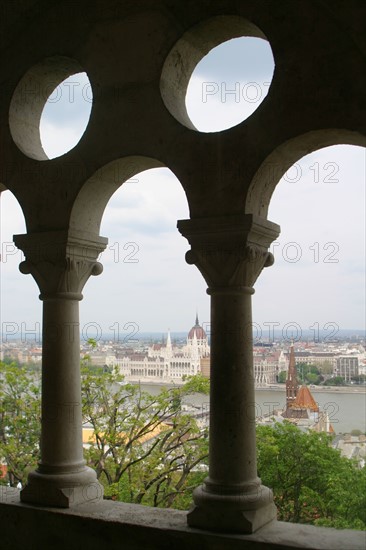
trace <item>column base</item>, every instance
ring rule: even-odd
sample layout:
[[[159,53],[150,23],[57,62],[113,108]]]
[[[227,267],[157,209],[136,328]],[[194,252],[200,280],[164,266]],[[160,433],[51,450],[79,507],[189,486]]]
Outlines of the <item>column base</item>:
[[[273,495],[271,490],[264,486],[259,485],[255,493],[237,494],[227,494],[213,493],[206,490],[205,485],[201,485],[193,493],[195,505],[188,513],[187,520],[189,526],[213,531],[245,533],[252,533],[271,521],[276,520],[277,515],[277,511],[273,501]]]
[[[21,502],[61,508],[68,508],[80,504],[88,502],[96,502],[102,500],[103,496],[103,487],[97,480],[95,471],[90,468],[86,467],[78,472],[63,474],[44,474],[37,471],[31,472],[28,477],[28,482],[20,494]]]

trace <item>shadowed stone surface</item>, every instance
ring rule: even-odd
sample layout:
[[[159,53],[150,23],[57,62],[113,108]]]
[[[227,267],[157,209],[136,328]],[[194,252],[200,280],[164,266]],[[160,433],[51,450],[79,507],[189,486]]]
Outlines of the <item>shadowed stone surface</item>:
[[[15,195],[23,211],[28,234],[17,237],[17,245],[25,251],[26,261],[21,264],[22,273],[32,273],[40,288],[44,307],[43,387],[41,460],[36,474],[31,474],[22,499],[39,505],[74,506],[66,510],[54,510],[13,502],[5,490],[0,510],[3,529],[0,546],[6,549],[113,548],[154,549],[302,548],[342,550],[364,549],[365,533],[333,530],[271,522],[275,514],[271,492],[261,488],[255,461],[255,423],[250,410],[254,393],[252,342],[242,334],[252,324],[251,301],[252,288],[262,269],[274,262],[267,250],[280,228],[267,220],[268,205],[275,187],[288,168],[306,154],[326,146],[338,144],[366,145],[365,95],[366,13],[364,0],[214,0],[118,0],[90,1],[2,0],[0,12],[0,52],[1,74],[0,117],[0,192],[7,188]],[[211,298],[212,360],[209,476],[196,494],[189,522],[202,530],[187,526],[187,513],[95,501],[102,493],[90,490],[88,471],[83,463],[78,338],[70,339],[67,327],[78,327],[78,302],[87,277],[101,273],[96,251],[108,242],[98,235],[103,212],[112,194],[128,179],[143,170],[158,166],[167,166],[179,180],[186,193],[191,219],[179,222],[179,228],[191,245],[186,261],[197,266],[208,283]],[[184,103],[189,77],[195,65],[214,45],[237,36],[259,36],[267,39],[273,52],[275,70],[269,93],[252,116],[229,130],[210,133],[199,132],[190,124]],[[52,85],[81,70],[87,73],[93,92],[93,104],[88,125],[78,144],[66,154],[49,161],[40,146],[39,119]],[[256,531],[254,535],[225,535],[206,532],[213,530]],[[46,328],[61,325],[60,338],[55,339]],[[229,331],[233,319],[239,330]]]
[[[80,505],[71,509],[54,509],[33,507],[20,503],[18,490],[2,488],[0,492],[0,515],[2,522],[1,549],[16,550],[23,548],[30,550],[50,549],[55,550],[77,550],[81,549],[96,550],[104,549],[113,550],[166,550],[170,549],[211,550],[267,550],[272,550],[304,548],[314,550],[365,550],[366,534],[359,531],[339,530],[276,522],[264,527],[252,535],[236,535],[220,533],[213,533],[188,527],[186,521],[186,512],[169,509],[165,510],[102,500],[100,503]]]

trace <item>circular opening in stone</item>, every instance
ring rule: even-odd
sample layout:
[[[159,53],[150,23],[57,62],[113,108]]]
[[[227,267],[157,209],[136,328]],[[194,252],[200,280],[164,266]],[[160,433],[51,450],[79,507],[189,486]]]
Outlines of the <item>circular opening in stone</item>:
[[[192,75],[187,89],[186,102],[187,113],[194,126],[201,132],[215,132],[230,128],[242,122],[252,115],[263,101],[268,93],[274,70],[274,61],[271,48],[267,40],[255,37],[241,37],[224,42],[210,51],[197,65]]]
[[[66,79],[53,90],[46,103],[41,114],[40,127],[40,136],[43,149],[49,159],[55,158],[64,154],[76,146],[85,132],[90,116],[93,98],[91,86],[86,73],[84,72],[73,75]]]
[[[9,122],[12,138],[20,150],[29,157],[38,160],[47,160],[58,157],[72,149],[80,141],[88,123],[92,106],[92,92],[89,80],[79,63],[71,58],[58,56],[44,60],[31,68],[22,78],[14,91],[9,111]]]
[[[177,42],[167,56],[163,67],[160,84],[162,98],[169,112],[182,124],[191,129],[206,132],[216,132],[235,126],[247,118],[256,110],[267,95],[274,71],[274,60],[270,45],[265,35],[256,25],[239,16],[218,16],[200,23],[185,33]]]

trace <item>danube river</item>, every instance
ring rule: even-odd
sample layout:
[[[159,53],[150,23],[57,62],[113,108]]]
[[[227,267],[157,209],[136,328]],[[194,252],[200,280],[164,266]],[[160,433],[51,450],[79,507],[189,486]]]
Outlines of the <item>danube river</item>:
[[[335,433],[345,433],[355,429],[358,429],[365,433],[366,429],[366,391],[361,391],[322,390],[311,389],[312,394],[321,411],[327,411]],[[284,408],[286,399],[284,390],[256,389],[256,400],[257,414],[265,414],[274,408]]]
[[[314,399],[318,403],[320,410],[327,410],[331,422],[336,434],[350,432],[351,430],[358,429],[365,433],[366,431],[366,392],[364,388],[353,388],[311,389]],[[271,389],[273,388],[257,388],[255,394],[255,400],[256,416],[261,416],[270,412],[274,409],[283,408],[285,404],[285,388]],[[189,402],[199,409],[208,410],[208,396],[198,394],[189,397]],[[161,385],[157,384],[149,384],[143,383],[141,385],[144,390],[154,394],[158,393]]]

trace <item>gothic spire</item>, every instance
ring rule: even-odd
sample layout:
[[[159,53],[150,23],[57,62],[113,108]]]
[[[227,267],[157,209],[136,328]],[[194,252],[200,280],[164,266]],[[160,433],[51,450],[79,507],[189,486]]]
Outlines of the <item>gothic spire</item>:
[[[170,328],[168,329],[167,340],[166,346],[167,348],[170,347],[170,349],[172,345],[171,343],[171,339]]]
[[[291,408],[296,398],[298,390],[298,386],[296,366],[294,349],[293,342],[290,348],[290,354],[288,372],[286,383],[286,409]]]

